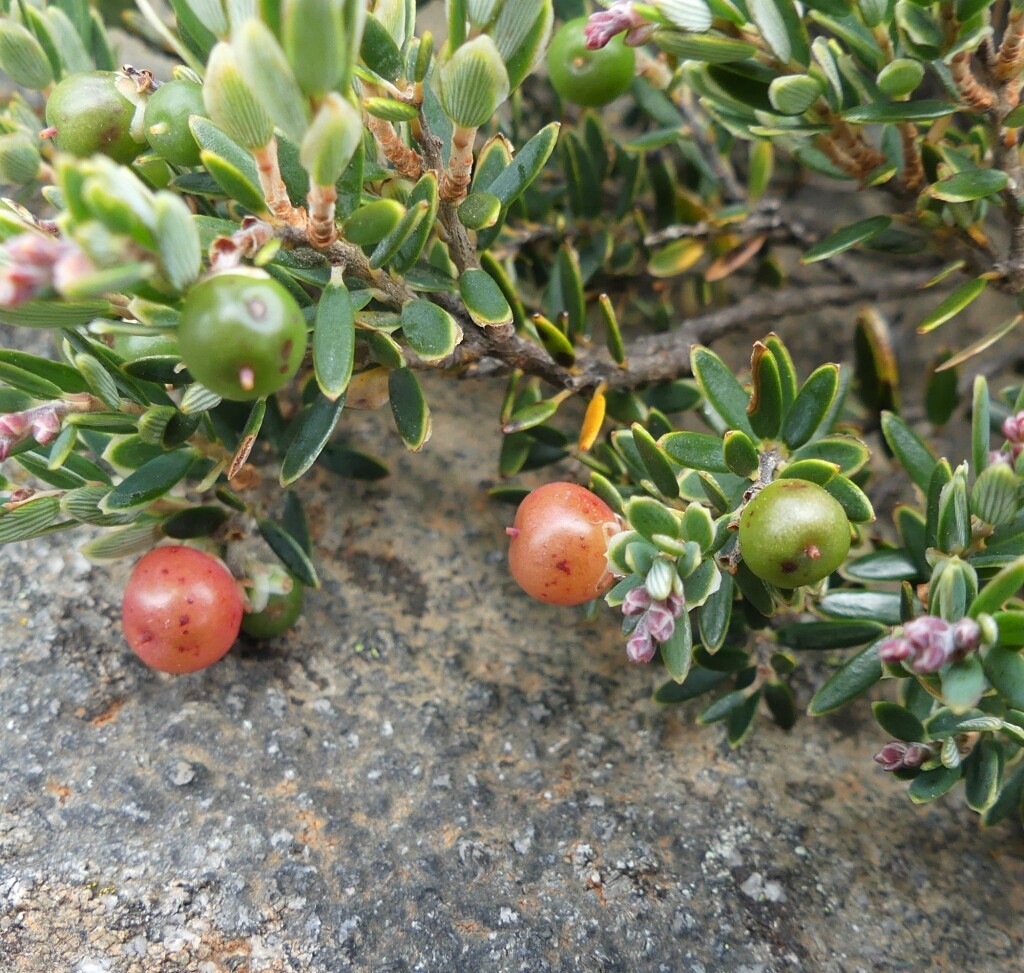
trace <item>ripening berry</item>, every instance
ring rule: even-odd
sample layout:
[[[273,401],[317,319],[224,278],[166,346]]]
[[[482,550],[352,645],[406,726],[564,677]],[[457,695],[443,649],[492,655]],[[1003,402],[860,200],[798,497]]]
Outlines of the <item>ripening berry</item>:
[[[616,515],[599,497],[582,487],[569,482],[557,482],[544,485],[530,493],[520,505],[510,534],[509,563],[512,576],[527,593],[539,600],[558,605],[578,605],[599,597],[610,588],[614,580],[608,569],[606,556],[607,538],[619,529]]]

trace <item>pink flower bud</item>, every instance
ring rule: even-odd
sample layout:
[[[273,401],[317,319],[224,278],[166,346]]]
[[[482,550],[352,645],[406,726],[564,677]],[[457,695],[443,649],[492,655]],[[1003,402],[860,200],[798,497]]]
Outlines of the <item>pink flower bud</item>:
[[[649,608],[651,604],[651,598],[645,587],[641,586],[631,589],[626,595],[622,604],[622,609],[624,615],[631,616],[641,614]]]
[[[909,658],[913,652],[911,645],[906,639],[900,638],[890,638],[881,644],[878,651],[880,659],[886,663],[897,663],[902,662]]]
[[[1024,419],[1024,414],[1018,412],[1017,414],[1007,417],[1002,424],[1002,432],[1005,438],[1011,442],[1020,442],[1022,437],[1022,419]]]
[[[53,441],[61,431],[61,422],[59,417],[53,409],[46,408],[38,411],[32,418],[32,436],[39,443],[44,445]]]
[[[913,652],[911,666],[916,672],[924,673],[937,671],[952,657],[956,649],[952,624],[936,616],[925,615],[914,619],[904,626],[904,637],[910,642]]]
[[[23,413],[9,413],[0,416],[0,436],[14,438],[20,438],[25,434],[29,426],[30,419]]]
[[[613,37],[625,31],[631,31],[650,23],[635,11],[631,0],[620,0],[611,7],[591,14],[584,31],[588,49],[594,50],[604,48]]]
[[[880,764],[885,771],[890,772],[902,769],[913,769],[922,765],[932,754],[931,748],[925,744],[917,743],[906,743],[898,741],[889,741],[880,752],[874,755],[875,762]]]
[[[666,602],[674,617],[678,619],[686,609],[686,604],[683,596],[674,593],[668,597]]]
[[[674,635],[675,623],[675,618],[670,608],[663,602],[653,602],[646,615],[647,628],[652,638],[659,643],[667,642]]]
[[[965,617],[959,620],[953,627],[953,638],[957,653],[961,657],[974,652],[980,647],[982,634],[981,627],[974,619]]]
[[[626,649],[629,660],[635,663],[649,663],[655,654],[655,644],[648,630],[645,618],[641,618],[635,630],[627,642]]]
[[[61,293],[95,272],[95,266],[86,254],[75,247],[65,252],[56,263],[53,269],[53,286]]]

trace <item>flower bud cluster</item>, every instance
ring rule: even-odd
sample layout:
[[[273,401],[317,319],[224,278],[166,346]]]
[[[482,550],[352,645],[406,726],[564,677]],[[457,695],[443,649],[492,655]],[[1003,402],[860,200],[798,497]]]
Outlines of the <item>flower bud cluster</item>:
[[[935,754],[931,746],[923,743],[907,743],[899,741],[890,741],[872,758],[887,772],[892,772],[904,769],[915,769],[919,767],[926,761],[933,758]]]
[[[93,272],[95,268],[88,256],[74,243],[35,233],[23,233],[7,241],[0,248],[0,307],[13,308],[52,289],[62,292],[83,276]]]
[[[604,48],[614,36],[626,31],[625,43],[630,46],[640,46],[648,41],[656,26],[639,13],[631,0],[618,0],[610,8],[592,13],[584,30],[588,49],[594,50]]]
[[[5,460],[17,444],[31,437],[39,444],[44,445],[53,441],[60,434],[62,420],[68,409],[66,402],[55,400],[24,411],[0,415],[0,461]]]
[[[1008,443],[1002,449],[991,452],[989,458],[991,462],[1009,461],[1015,463],[1024,449],[1024,409],[1006,418],[1003,422],[1001,430]]]
[[[982,629],[978,622],[970,618],[963,618],[953,624],[936,616],[927,615],[916,618],[904,625],[901,636],[895,636],[882,643],[879,649],[879,655],[882,661],[888,663],[903,663],[917,673],[929,673],[939,671],[947,662],[959,660],[978,650],[982,642]]]
[[[629,618],[637,617],[637,621],[627,642],[627,655],[631,662],[646,663],[651,661],[658,645],[671,639],[675,631],[676,621],[686,609],[684,597],[674,592],[664,599],[654,599],[643,585],[628,592],[622,604],[623,614]]]

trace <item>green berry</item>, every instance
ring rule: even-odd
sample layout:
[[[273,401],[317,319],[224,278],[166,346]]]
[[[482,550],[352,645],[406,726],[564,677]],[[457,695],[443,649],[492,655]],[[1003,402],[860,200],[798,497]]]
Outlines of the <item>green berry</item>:
[[[298,370],[306,350],[306,326],[301,310],[295,300],[281,284],[262,274],[234,271],[214,275],[198,283],[188,294],[179,320],[178,347],[182,358],[194,378],[215,393],[228,400],[251,400],[272,394],[286,385]]]
[[[843,563],[851,545],[850,525],[842,506],[822,487],[804,480],[782,478],[769,483],[748,503],[740,518],[739,543],[743,560],[754,574],[773,585],[788,589],[815,583],[833,572]]]
[[[54,88],[47,101],[45,113],[47,125],[56,129],[55,144],[62,151],[81,158],[100,152],[118,162],[126,164],[134,160],[145,144],[132,137],[131,126],[136,110],[135,105],[117,89],[117,73],[104,71],[71,74]]]
[[[271,594],[264,609],[259,612],[244,613],[241,625],[242,631],[254,638],[267,639],[279,636],[292,627],[299,617],[303,608],[304,592],[303,585],[293,578],[289,592]]]
[[[144,120],[146,136],[154,151],[172,165],[187,167],[199,166],[200,162],[200,149],[189,127],[189,118],[193,115],[206,116],[201,85],[185,80],[172,80],[162,85],[150,96],[146,107]]]
[[[614,37],[605,47],[595,50],[587,49],[584,31],[589,18],[581,17],[564,24],[554,35],[547,56],[549,77],[560,97],[566,101],[585,107],[597,107],[607,104],[627,91],[635,74],[635,50],[626,46],[621,35]]]

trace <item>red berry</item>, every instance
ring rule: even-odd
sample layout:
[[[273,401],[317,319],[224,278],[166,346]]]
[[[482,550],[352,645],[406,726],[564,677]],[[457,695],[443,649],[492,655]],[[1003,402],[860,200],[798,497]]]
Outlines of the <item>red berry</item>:
[[[173,545],[156,548],[143,557],[135,566],[124,593],[122,608],[123,630],[130,647],[148,666],[175,674],[192,672],[208,667],[221,658],[236,640],[242,619],[243,603],[239,588],[229,571],[218,559],[191,547]]]
[[[619,528],[615,514],[601,499],[589,491],[573,483],[559,482],[545,485],[531,492],[520,505],[510,534],[509,563],[512,576],[527,593],[544,602],[561,605],[578,605],[599,597],[610,588],[614,580],[608,569],[606,556],[607,538]]]

